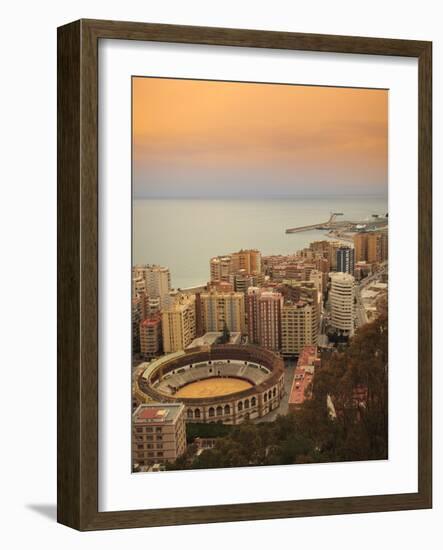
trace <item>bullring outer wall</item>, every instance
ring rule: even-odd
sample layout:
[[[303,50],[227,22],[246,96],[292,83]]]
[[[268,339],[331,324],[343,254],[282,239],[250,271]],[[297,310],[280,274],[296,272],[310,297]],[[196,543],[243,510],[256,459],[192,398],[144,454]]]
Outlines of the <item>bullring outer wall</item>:
[[[264,417],[279,406],[284,392],[284,364],[282,358],[270,351],[256,346],[214,345],[210,347],[200,347],[163,357],[147,365],[138,377],[135,390],[135,394],[139,403],[151,399],[162,402],[180,402],[185,405],[187,422],[200,422],[204,423],[219,422],[226,424],[238,424],[245,421]],[[182,374],[201,363],[213,364],[222,377],[223,365],[228,365],[230,361],[241,361],[252,368],[264,367],[268,372],[264,380],[242,391],[221,396],[214,396],[202,398],[181,398],[158,391],[155,387],[167,375],[173,376],[179,369]]]

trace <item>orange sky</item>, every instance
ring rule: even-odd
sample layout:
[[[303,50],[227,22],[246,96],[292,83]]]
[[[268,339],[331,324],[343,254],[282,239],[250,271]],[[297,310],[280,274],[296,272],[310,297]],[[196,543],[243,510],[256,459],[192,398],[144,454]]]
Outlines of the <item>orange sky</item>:
[[[367,194],[387,192],[387,157],[388,91],[359,89],[148,78],[133,78],[133,118],[134,192],[139,196],[205,196],[233,194],[293,195],[315,193]]]

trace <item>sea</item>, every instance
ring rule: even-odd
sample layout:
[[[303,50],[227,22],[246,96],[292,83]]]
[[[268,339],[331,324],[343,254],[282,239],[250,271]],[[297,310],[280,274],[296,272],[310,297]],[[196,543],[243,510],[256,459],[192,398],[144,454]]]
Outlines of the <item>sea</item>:
[[[172,288],[187,288],[205,284],[209,279],[209,261],[211,257],[228,254],[241,249],[256,248],[264,255],[281,254],[290,254],[308,246],[311,241],[326,239],[327,231],[315,230],[292,234],[284,233],[287,228],[326,222],[332,212],[344,213],[338,220],[369,221],[374,213],[383,216],[388,212],[387,198],[383,196],[329,196],[288,198],[236,199],[135,199],[133,205],[133,264],[156,264],[169,267],[171,275]]]

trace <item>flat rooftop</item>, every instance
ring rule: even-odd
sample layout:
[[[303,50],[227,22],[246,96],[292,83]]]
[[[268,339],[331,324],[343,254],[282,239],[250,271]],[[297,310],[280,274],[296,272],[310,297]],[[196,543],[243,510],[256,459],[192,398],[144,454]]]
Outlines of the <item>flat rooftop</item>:
[[[183,404],[179,403],[168,404],[158,403],[152,403],[148,404],[140,404],[133,414],[133,421],[138,424],[153,423],[157,424],[166,423],[174,423],[181,412],[184,408]]]
[[[311,346],[305,346],[302,350],[298,358],[297,367],[302,367],[310,365],[315,365],[319,360],[317,350],[317,346],[313,345]]]
[[[222,332],[207,332],[202,336],[195,339],[188,345],[186,349],[203,346],[209,346],[215,344],[220,337],[222,336]],[[240,343],[241,339],[241,332],[231,332],[230,337],[229,344],[235,344]]]
[[[288,402],[290,406],[291,405],[299,405],[303,403],[309,396],[305,395],[306,390],[309,386],[313,379],[314,373],[311,369],[307,370],[307,369],[301,367],[297,367],[294,372],[294,377],[289,398]]]

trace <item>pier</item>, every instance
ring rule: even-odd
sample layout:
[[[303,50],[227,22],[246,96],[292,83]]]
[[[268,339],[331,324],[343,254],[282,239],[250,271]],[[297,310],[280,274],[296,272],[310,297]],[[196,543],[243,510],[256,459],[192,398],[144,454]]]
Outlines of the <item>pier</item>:
[[[286,233],[289,234],[301,232],[310,230],[321,229],[331,229],[335,227],[335,221],[338,216],[342,216],[344,214],[336,212],[338,213],[331,213],[330,218],[326,222],[303,226],[286,229]]]
[[[351,221],[347,220],[337,221],[337,216],[343,216],[344,213],[334,212],[326,222],[286,229],[286,233],[289,234],[297,233],[312,230],[329,230],[330,237],[335,232],[334,236],[341,237],[340,233],[345,232],[349,232],[354,233],[361,229],[368,231],[377,231],[388,227],[388,220],[387,216],[381,217],[377,215],[373,215],[371,221]]]

